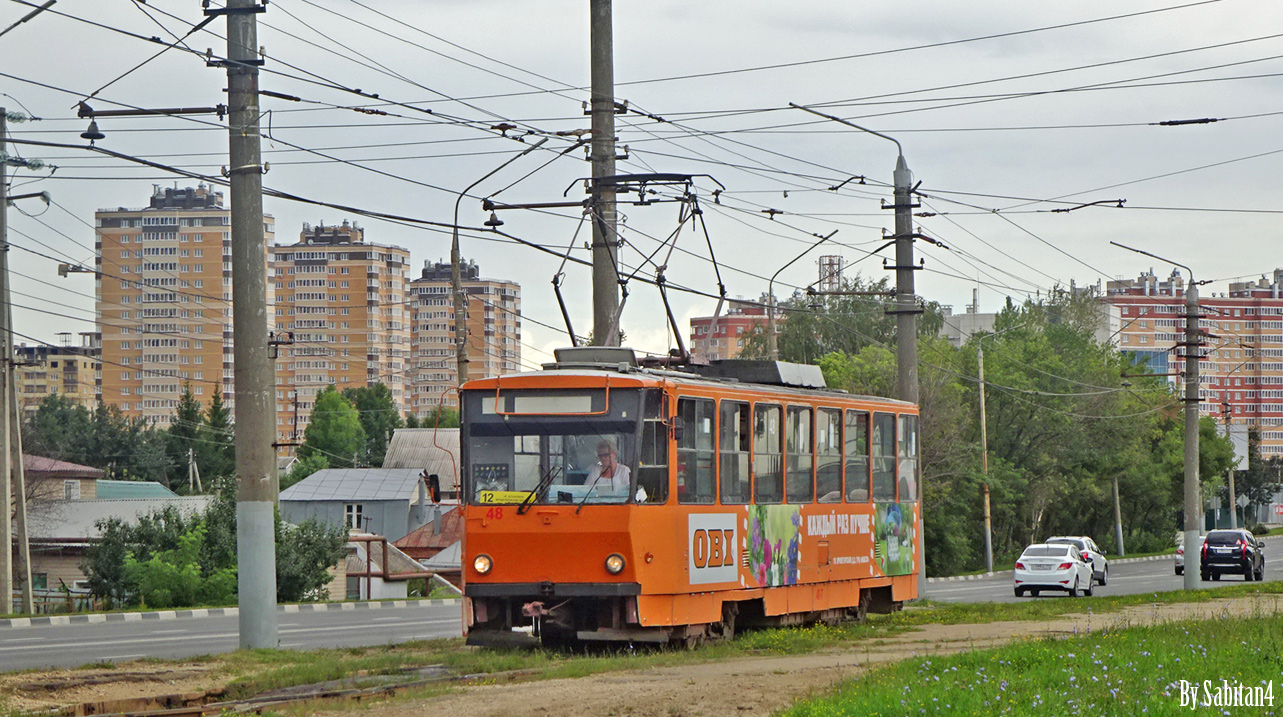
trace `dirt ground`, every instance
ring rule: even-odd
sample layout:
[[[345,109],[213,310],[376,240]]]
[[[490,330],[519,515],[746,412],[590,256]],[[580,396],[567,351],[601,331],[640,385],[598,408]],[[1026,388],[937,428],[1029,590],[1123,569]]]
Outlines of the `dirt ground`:
[[[458,717],[504,717],[565,714],[694,717],[730,715],[769,715],[809,695],[820,694],[874,666],[920,655],[943,654],[1004,644],[1020,638],[1081,634],[1104,628],[1132,626],[1188,619],[1209,619],[1283,613],[1283,600],[1270,596],[1191,604],[1141,606],[1102,615],[1072,615],[1049,622],[999,622],[982,624],[932,625],[907,633],[838,650],[800,656],[748,658],[682,666],[608,673],[581,678],[462,687],[456,693],[425,700],[392,700],[362,703],[363,717],[414,717],[434,711]],[[0,693],[18,710],[38,710],[60,705],[217,690],[224,680],[214,664],[175,664],[162,666],[132,663],[108,670],[26,672],[0,677]]]

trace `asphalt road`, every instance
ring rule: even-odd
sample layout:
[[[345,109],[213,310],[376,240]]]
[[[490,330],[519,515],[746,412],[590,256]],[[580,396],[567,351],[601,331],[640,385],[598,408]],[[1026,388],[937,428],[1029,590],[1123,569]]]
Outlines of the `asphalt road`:
[[[239,647],[238,619],[235,615],[126,622],[6,628],[0,630],[0,672],[42,667],[70,667],[105,661],[113,662],[144,657],[183,658],[234,651]],[[281,648],[301,650],[334,647],[384,645],[423,639],[461,636],[461,606],[455,605],[419,605],[363,610],[337,610],[278,614],[278,634]]]
[[[1095,595],[1114,595],[1161,592],[1182,589],[1185,577],[1174,574],[1174,558],[1163,559],[1124,563],[1111,561],[1108,585],[1095,587]],[[927,584],[927,595],[930,599],[951,602],[1013,602],[1035,599],[1067,599],[1064,592],[1043,592],[1039,598],[1015,598],[1013,591],[1014,583],[1010,571],[990,577],[960,581],[944,581]],[[1265,538],[1265,580],[1283,580],[1283,535]],[[1218,582],[1207,582],[1202,585],[1208,588],[1242,583],[1242,576],[1227,575]]]

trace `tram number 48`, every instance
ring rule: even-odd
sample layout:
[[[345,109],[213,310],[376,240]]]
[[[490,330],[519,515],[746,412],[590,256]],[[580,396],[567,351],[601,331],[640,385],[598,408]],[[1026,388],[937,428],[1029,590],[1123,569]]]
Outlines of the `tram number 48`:
[[[735,565],[734,529],[719,530],[696,529],[692,535],[692,558],[695,567],[700,569]]]

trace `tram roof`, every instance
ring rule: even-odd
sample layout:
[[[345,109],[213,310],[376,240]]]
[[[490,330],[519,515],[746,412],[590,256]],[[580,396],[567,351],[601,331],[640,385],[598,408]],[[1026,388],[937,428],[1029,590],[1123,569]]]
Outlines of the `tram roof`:
[[[819,366],[764,360],[723,360],[710,365],[654,368],[638,365],[630,349],[606,348],[598,356],[620,360],[583,360],[592,355],[586,352],[573,355],[574,360],[564,361],[563,349],[557,351],[558,362],[544,364],[542,370],[513,373],[469,382],[470,388],[483,389],[502,383],[505,379],[573,376],[606,380],[631,379],[639,385],[668,381],[714,388],[740,387],[745,389],[772,393],[805,394],[817,396],[840,396],[847,399],[894,404],[913,405],[908,402],[893,398],[849,393],[843,390],[825,387]]]

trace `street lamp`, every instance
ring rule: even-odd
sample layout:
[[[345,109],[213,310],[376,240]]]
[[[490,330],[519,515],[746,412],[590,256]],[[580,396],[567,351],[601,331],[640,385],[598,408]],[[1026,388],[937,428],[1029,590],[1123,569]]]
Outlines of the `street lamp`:
[[[465,308],[464,297],[462,289],[458,218],[460,203],[470,190],[520,158],[536,150],[548,141],[546,137],[509,159],[471,184],[459,193],[454,207],[451,252],[451,283],[453,296],[457,370],[457,379],[460,386],[468,380],[467,367]],[[486,226],[497,227],[500,223],[492,211],[491,218],[486,222]]]
[[[1189,560],[1198,556],[1201,508],[1199,494],[1199,454],[1198,405],[1200,400],[1198,392],[1199,382],[1199,306],[1197,286],[1192,268],[1149,252],[1110,241],[1113,245],[1166,262],[1187,271],[1189,275],[1189,281],[1185,293],[1186,321],[1185,342],[1185,378],[1184,485],[1184,533],[1183,541],[1185,554]],[[1200,584],[1200,571],[1185,569],[1184,574],[1184,588],[1188,590],[1198,589]]]
[[[779,356],[776,331],[776,303],[773,288],[773,284],[779,273],[836,234],[839,230],[834,230],[809,246],[804,251],[782,266],[774,273],[768,283],[768,341],[769,359],[778,360]]]
[[[887,313],[895,313],[897,320],[897,398],[917,405],[919,397],[917,355],[916,315],[922,311],[917,307],[913,273],[918,267],[914,265],[913,246],[912,210],[916,205],[912,203],[913,175],[907,166],[900,142],[892,137],[845,120],[790,102],[791,106],[892,142],[896,145],[898,156],[893,176],[894,192],[894,204],[882,208],[892,208],[895,213],[896,272],[897,308]],[[919,519],[924,520],[922,476],[920,470],[916,478],[916,497],[918,501]],[[926,570],[923,564],[918,574],[918,591],[920,596],[926,593]]]

